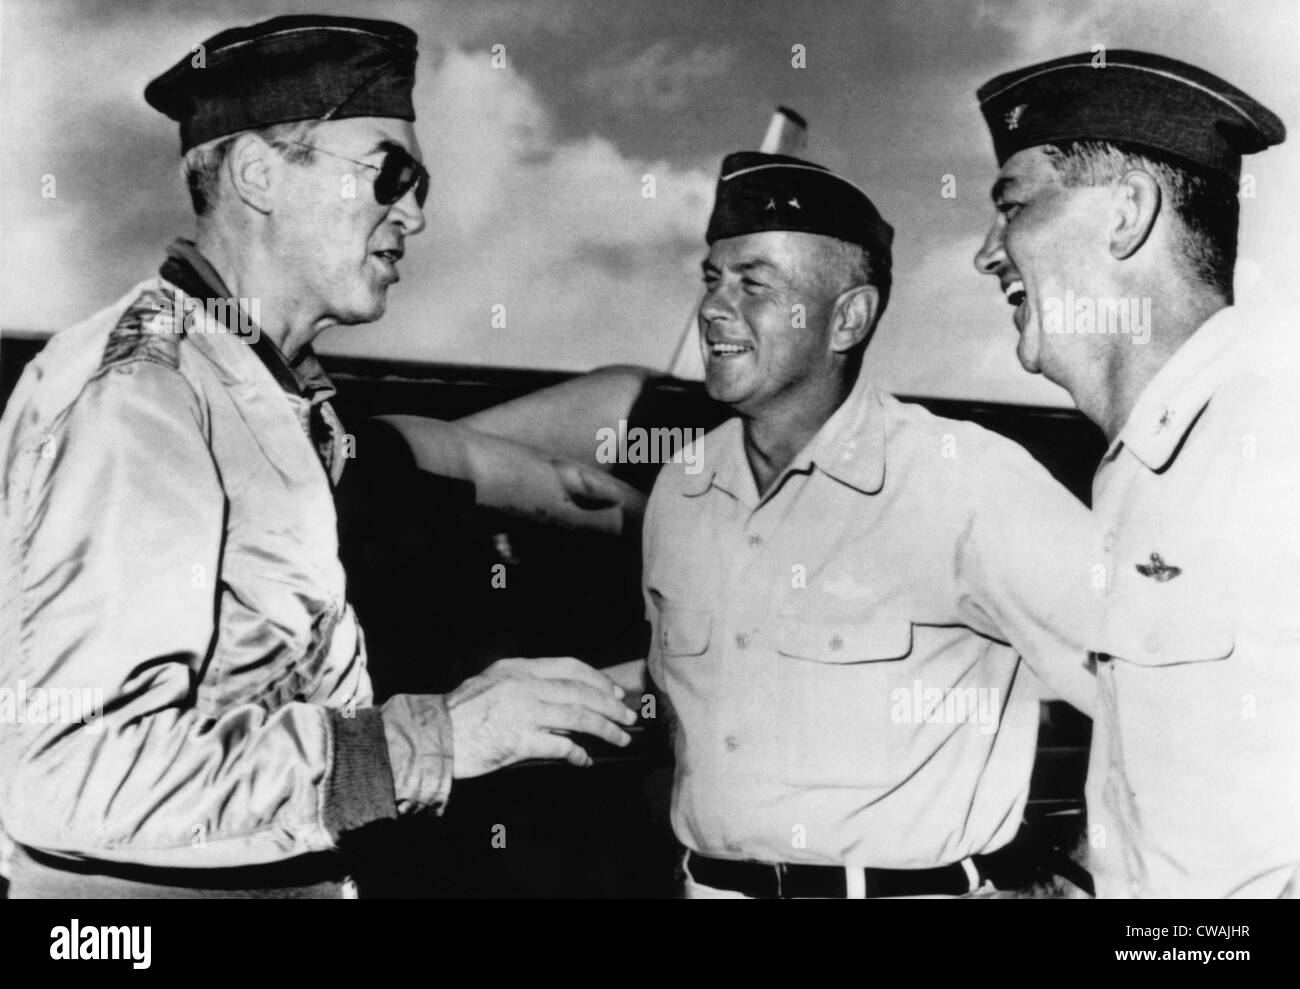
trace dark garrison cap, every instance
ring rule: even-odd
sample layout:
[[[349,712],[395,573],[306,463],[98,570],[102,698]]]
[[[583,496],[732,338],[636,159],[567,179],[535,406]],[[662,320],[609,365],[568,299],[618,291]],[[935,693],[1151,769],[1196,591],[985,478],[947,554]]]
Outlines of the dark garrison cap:
[[[178,63],[148,84],[144,94],[148,104],[181,124],[182,154],[199,144],[243,130],[310,119],[339,119],[364,116],[416,119],[411,98],[417,54],[415,33],[402,25],[386,21],[314,15],[282,16],[254,25],[226,30],[203,42],[201,52],[189,52]]]
[[[1121,142],[1161,152],[1236,182],[1240,175],[1241,157],[1284,141],[1286,128],[1277,116],[1248,95],[1210,73],[1174,59],[1150,53],[1118,49],[1105,52],[1104,66],[1092,64],[1097,55],[1091,52],[1059,58],[1000,75],[978,89],[981,110],[992,133],[999,166],[1018,151],[1033,146],[1083,140]]]
[[[862,246],[889,264],[894,232],[865,193],[854,184],[822,166],[790,156],[757,152],[739,152],[728,155],[723,161],[713,210],[706,233],[707,243],[744,234],[780,230],[820,234]]]

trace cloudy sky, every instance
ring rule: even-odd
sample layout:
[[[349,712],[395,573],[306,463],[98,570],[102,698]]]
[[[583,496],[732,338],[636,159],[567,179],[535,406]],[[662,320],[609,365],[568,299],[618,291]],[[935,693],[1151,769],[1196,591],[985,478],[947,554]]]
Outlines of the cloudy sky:
[[[1296,311],[1300,250],[1300,0],[1069,0],[858,0],[854,2],[502,0],[342,3],[326,0],[163,2],[140,0],[0,0],[0,327],[55,330],[109,303],[155,269],[168,240],[193,228],[178,171],[175,126],[146,107],[144,84],[212,33],[277,14],[313,11],[387,17],[410,25],[421,35],[416,127],[434,178],[426,233],[412,242],[385,319],[371,326],[327,331],[318,345],[328,351],[514,366],[583,369],[620,361],[667,369],[698,297],[704,231],[718,165],[728,151],[757,147],[776,103],[791,105],[811,121],[808,156],[844,173],[865,187],[896,228],[896,294],[868,358],[878,377],[896,391],[1068,405],[1064,392],[1018,369],[1009,307],[970,262],[989,220],[993,158],[973,94],[980,82],[1016,66],[1102,45],[1144,48],[1195,62],[1246,90],[1279,114],[1296,135],[1289,144],[1246,161],[1257,195],[1244,203],[1238,298]],[[492,306],[506,305],[507,327],[492,328]],[[806,46],[806,67],[790,64],[795,44]],[[655,176],[655,199],[641,196],[645,175]],[[946,175],[955,178],[956,198],[941,195]],[[491,64],[495,45],[504,45],[505,67]],[[40,194],[49,175],[56,181],[53,199]]]

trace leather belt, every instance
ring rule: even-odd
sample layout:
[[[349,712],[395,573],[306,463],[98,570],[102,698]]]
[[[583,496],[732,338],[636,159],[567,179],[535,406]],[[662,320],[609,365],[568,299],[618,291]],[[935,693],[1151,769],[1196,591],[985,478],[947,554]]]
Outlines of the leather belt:
[[[708,858],[692,851],[687,853],[686,867],[694,881],[707,886],[739,892],[753,898],[845,898],[848,892],[845,867],[779,863],[775,864]],[[979,866],[985,856],[975,856],[969,860],[974,866],[974,877],[959,863],[924,869],[907,869],[863,868],[867,898],[943,895],[957,896],[971,892],[982,884],[989,874]]]
[[[132,897],[180,896],[196,893],[214,897],[230,894],[291,898],[336,887],[330,898],[340,897],[345,874],[344,860],[336,852],[315,852],[267,864],[210,868],[160,867],[98,860],[73,859],[47,853],[15,842],[15,874],[33,872],[26,863],[34,864],[49,886],[61,884],[69,889],[85,890],[74,895],[85,896],[100,887],[120,890],[114,895]]]

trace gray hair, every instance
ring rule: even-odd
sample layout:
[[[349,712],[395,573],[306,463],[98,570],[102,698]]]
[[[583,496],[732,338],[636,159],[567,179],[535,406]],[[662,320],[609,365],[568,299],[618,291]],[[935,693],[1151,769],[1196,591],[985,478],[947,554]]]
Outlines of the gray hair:
[[[816,275],[823,290],[829,295],[836,296],[854,287],[869,284],[877,288],[879,299],[877,317],[883,313],[889,298],[892,282],[892,272],[889,264],[861,246],[834,238],[827,238],[819,252]]]
[[[244,134],[255,133],[280,152],[289,163],[306,164],[314,159],[314,150],[304,146],[318,121],[308,120],[274,125],[228,135],[191,148],[182,158],[181,171],[189,191],[195,215],[201,217],[207,215],[218,198],[221,169],[235,141]]]

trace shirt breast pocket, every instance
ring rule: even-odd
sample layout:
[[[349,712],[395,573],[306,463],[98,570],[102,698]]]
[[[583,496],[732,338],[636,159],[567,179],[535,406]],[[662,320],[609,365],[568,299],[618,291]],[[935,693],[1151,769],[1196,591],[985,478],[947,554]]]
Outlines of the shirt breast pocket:
[[[664,602],[661,606],[657,646],[662,657],[679,657],[702,656],[708,649],[711,637],[713,616],[711,611],[675,606]]]
[[[776,650],[783,656],[817,663],[842,665],[899,660],[908,657],[912,650],[913,625],[907,618],[879,617],[859,621],[821,620],[801,616],[781,619],[776,636]]]
[[[1157,667],[1196,662],[1220,661],[1230,656],[1235,649],[1235,632],[1232,608],[1225,588],[1211,581],[1177,581],[1131,580],[1112,598],[1107,608],[1103,651],[1114,657],[1140,666]]]

